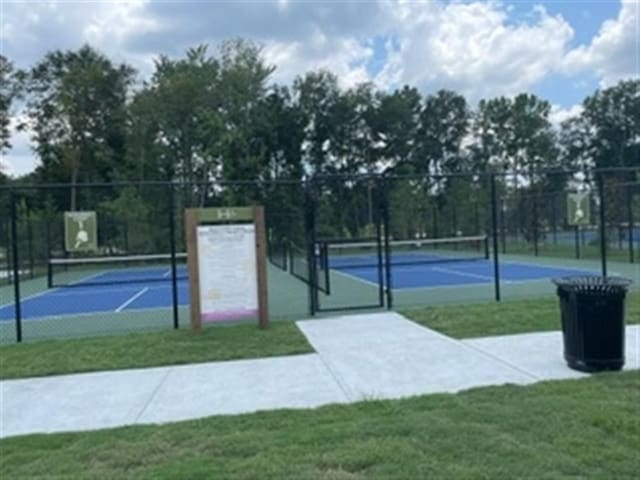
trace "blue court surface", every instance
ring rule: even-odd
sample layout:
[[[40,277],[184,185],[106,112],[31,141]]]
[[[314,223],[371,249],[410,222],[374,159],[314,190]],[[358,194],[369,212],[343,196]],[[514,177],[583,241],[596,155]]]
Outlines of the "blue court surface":
[[[165,267],[152,267],[148,268],[129,269],[125,271],[108,271],[86,276],[82,279],[74,281],[71,286],[50,289],[24,298],[21,302],[22,318],[26,320],[32,319],[95,314],[113,313],[172,307],[172,293],[171,272]],[[183,267],[178,270],[178,299],[181,306],[189,303],[188,284],[185,278],[186,274]],[[14,320],[16,314],[13,303],[0,306],[0,322]]]
[[[23,299],[21,303],[23,320],[36,320],[46,318],[109,314],[157,309],[169,309],[172,304],[172,286],[170,280],[170,271],[159,267],[122,271],[102,272],[85,276],[72,282],[72,286],[49,289]],[[392,271],[393,288],[398,290],[493,283],[493,262],[489,260],[470,260],[468,261],[441,262],[405,265],[394,265]],[[501,282],[506,283],[547,279],[555,277],[595,273],[577,269],[508,262],[500,262]],[[378,282],[378,268],[371,265],[341,265],[332,263],[332,273],[347,277],[363,286]],[[183,266],[179,272],[178,291],[179,305],[188,305],[189,295],[186,273]],[[14,321],[15,316],[14,304],[10,303],[0,306],[0,322]]]
[[[490,260],[465,261],[404,265],[393,265],[392,285],[393,289],[429,288],[447,286],[459,286],[490,283],[494,282],[494,263]],[[504,283],[509,283],[549,279],[557,277],[593,274],[597,272],[571,268],[545,266],[501,261],[499,269],[500,281]],[[360,267],[354,266],[344,267],[334,266],[340,273],[368,283],[378,283],[378,269],[369,265]]]

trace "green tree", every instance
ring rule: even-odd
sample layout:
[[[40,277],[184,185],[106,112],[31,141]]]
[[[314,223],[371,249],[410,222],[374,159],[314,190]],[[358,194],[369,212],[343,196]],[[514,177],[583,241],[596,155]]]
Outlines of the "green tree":
[[[379,92],[377,100],[378,104],[377,113],[372,121],[374,148],[379,151],[378,156],[385,170],[389,173],[401,171],[405,172],[412,171],[412,166],[419,162],[414,162],[416,151],[416,138],[419,126],[419,117],[421,109],[421,96],[417,89],[405,85],[402,89],[395,91],[389,95]]]
[[[161,178],[167,180],[178,180],[183,184],[184,203],[189,205],[195,202],[195,192],[191,185],[197,181],[208,180],[208,175],[217,168],[221,122],[219,113],[221,102],[218,86],[220,75],[220,66],[218,60],[208,55],[206,46],[202,45],[186,51],[186,58],[176,60],[163,56],[156,60],[154,72],[150,81],[134,98],[131,108],[131,146],[136,156],[130,156],[130,163],[141,178]]]
[[[257,182],[268,178],[271,158],[270,149],[277,149],[273,142],[274,138],[269,131],[269,120],[277,121],[268,109],[278,103],[276,98],[267,99],[269,79],[275,68],[266,64],[262,54],[262,48],[254,43],[240,39],[230,41],[223,42],[220,48],[220,61],[221,67],[219,88],[221,95],[221,118],[224,129],[221,139],[222,167],[222,177],[226,180],[253,180]],[[234,198],[233,203],[242,203],[250,200],[245,193]],[[282,113],[289,113],[288,109],[283,109]]]
[[[603,90],[598,90],[584,100],[581,118],[585,125],[584,132],[583,146],[593,160],[594,166],[598,168],[633,166],[640,166],[640,80],[625,80],[614,86]]]
[[[466,134],[469,122],[470,114],[464,97],[452,91],[441,90],[435,95],[430,95],[425,98],[424,106],[420,114],[420,125],[418,129],[416,142],[418,154],[416,161],[418,171],[436,173],[458,173],[463,169],[461,147],[462,141]]]
[[[12,63],[4,56],[0,54],[0,154],[11,148],[10,137],[11,133],[9,128],[10,124],[10,112],[12,104],[19,91],[16,79],[16,73]]]
[[[81,181],[105,181],[110,179],[115,166],[124,161],[126,130],[126,101],[128,90],[133,80],[134,70],[126,64],[115,65],[107,58],[89,46],[85,46],[77,51],[52,51],[29,72],[27,87],[28,95],[27,112],[38,154],[42,163],[38,173],[42,181],[66,181],[72,184],[69,206],[73,211],[77,204],[75,185]]]
[[[319,71],[308,73],[295,79],[293,86],[294,97],[303,117],[305,136],[302,147],[304,164],[312,176],[329,172],[331,168],[330,153],[331,139],[335,137],[335,131],[341,127],[335,123],[332,115],[336,110],[340,95],[337,76],[325,71]]]

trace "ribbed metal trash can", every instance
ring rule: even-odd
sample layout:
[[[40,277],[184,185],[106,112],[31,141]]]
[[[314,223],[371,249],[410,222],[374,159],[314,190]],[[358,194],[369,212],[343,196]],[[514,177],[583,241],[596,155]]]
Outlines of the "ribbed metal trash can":
[[[592,276],[577,276],[552,279],[559,296],[564,346],[564,357],[569,367],[584,372],[592,372],[606,370],[619,370],[623,367],[625,359],[625,311],[624,304],[627,291],[632,282],[627,278]]]

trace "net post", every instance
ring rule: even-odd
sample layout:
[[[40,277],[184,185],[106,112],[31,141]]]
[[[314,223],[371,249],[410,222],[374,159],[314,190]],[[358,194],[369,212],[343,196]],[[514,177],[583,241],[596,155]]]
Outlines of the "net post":
[[[631,183],[628,183],[626,191],[626,197],[627,219],[629,258],[629,262],[633,264],[635,260],[634,257],[634,221],[632,203],[632,187]]]
[[[581,255],[580,248],[580,226],[576,224],[575,229],[575,249],[576,259],[580,259]]]
[[[602,276],[607,278],[607,249],[605,216],[605,208],[604,187],[602,175],[601,173],[597,175],[597,184],[600,200],[600,204],[599,215],[600,223],[599,227],[600,231],[600,246],[601,262]]]
[[[19,344],[22,340],[22,326],[20,292],[19,264],[18,247],[17,218],[16,197],[15,193],[12,189],[10,193],[11,213],[11,225],[12,243],[11,247],[12,251],[14,288],[14,304],[16,327],[16,340]]]
[[[47,261],[47,285],[48,289],[53,288],[53,268],[50,257]]]
[[[494,278],[495,300],[499,302],[501,298],[500,289],[499,264],[498,241],[498,231],[497,198],[495,174],[493,172],[490,177],[491,187],[491,199],[492,221],[492,236],[493,244],[494,266]]]
[[[171,265],[172,287],[172,298],[173,328],[178,330],[179,326],[178,296],[177,277],[176,254],[176,241],[174,193],[173,183],[168,183],[169,207],[169,227],[170,245]]]

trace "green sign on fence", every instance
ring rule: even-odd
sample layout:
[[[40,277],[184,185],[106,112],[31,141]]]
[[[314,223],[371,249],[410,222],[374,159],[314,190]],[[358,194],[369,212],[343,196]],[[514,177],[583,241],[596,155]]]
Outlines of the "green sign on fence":
[[[96,251],[98,247],[97,236],[97,219],[96,212],[92,211],[76,211],[74,212],[65,212],[64,216],[65,234],[65,249],[69,252],[77,252]]]
[[[581,193],[569,193],[567,196],[567,224],[573,226],[584,226],[590,224],[590,197],[588,192],[583,192]]]

